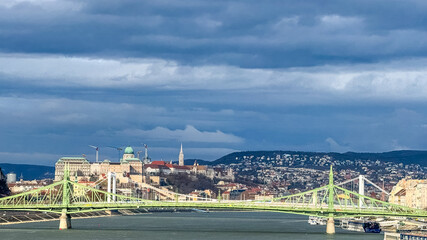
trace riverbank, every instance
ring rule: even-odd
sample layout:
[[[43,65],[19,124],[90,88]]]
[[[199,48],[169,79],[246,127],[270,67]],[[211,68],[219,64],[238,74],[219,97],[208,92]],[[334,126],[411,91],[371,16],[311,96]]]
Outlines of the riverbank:
[[[38,222],[55,221],[59,220],[60,214],[48,212],[37,212],[15,211],[0,211],[0,225],[5,225]],[[145,209],[144,207],[139,209],[127,209],[107,211],[100,211],[90,212],[74,213],[70,214],[72,219],[98,218],[99,217],[124,216],[138,215],[143,214],[159,212],[193,212],[191,211],[200,212],[205,210],[193,209],[182,209],[156,208]]]

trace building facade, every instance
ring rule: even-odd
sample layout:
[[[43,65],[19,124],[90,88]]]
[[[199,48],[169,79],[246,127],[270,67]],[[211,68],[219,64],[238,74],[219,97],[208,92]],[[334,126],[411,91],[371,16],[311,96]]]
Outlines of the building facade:
[[[427,180],[423,180],[401,179],[393,188],[390,194],[389,198],[389,202],[413,208],[427,209]]]
[[[215,175],[214,169],[197,164],[196,162],[192,165],[184,165],[184,157],[182,143],[181,146],[178,160],[178,164],[173,164],[172,162],[158,161],[151,162],[146,151],[144,159],[142,160],[135,156],[134,151],[130,146],[126,147],[123,155],[119,162],[113,162],[106,160],[99,162],[90,163],[85,157],[63,157],[59,159],[55,165],[55,181],[59,181],[63,179],[65,169],[68,165],[71,180],[84,181],[96,181],[106,177],[109,171],[116,173],[118,183],[133,183],[131,182],[141,183],[150,182],[150,178],[152,177],[171,174],[187,174],[204,175],[213,179]]]
[[[115,172],[120,182],[125,183],[129,181],[129,179],[134,180],[132,181],[142,182],[143,164],[141,160],[137,158],[135,158],[133,149],[130,146],[126,147],[122,158],[121,158],[119,163],[115,163],[108,160],[98,163],[90,163],[86,158],[80,157],[63,157],[59,159],[55,165],[55,181],[59,181],[63,179],[65,166],[68,166],[71,178],[79,180],[88,180],[91,178],[96,178],[105,175],[109,172]]]
[[[85,158],[83,157],[62,157],[56,162],[55,167],[55,181],[59,181],[63,179],[65,167],[67,166],[69,170],[70,176],[77,176],[81,178],[85,177],[89,177],[91,172],[91,165],[89,161]]]

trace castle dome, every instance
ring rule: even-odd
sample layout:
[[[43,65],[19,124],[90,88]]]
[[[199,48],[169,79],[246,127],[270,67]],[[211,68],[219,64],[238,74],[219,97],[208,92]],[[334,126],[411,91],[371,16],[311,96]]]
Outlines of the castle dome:
[[[125,154],[134,154],[134,151],[132,147],[129,146],[125,148],[124,153]]]

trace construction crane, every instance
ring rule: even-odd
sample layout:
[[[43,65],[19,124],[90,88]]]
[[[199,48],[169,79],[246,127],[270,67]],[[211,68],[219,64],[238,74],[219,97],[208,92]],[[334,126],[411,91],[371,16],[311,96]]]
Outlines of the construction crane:
[[[137,151],[137,158],[140,159],[140,153],[144,151]]]
[[[150,158],[148,156],[148,148],[147,144],[142,143],[145,149],[145,154],[143,162],[147,164],[148,163],[150,163]]]
[[[109,146],[107,147],[112,148],[118,150],[118,158],[120,162],[121,151],[124,149],[120,147],[110,146]]]
[[[98,157],[99,147],[91,145],[87,145],[90,147],[95,149],[96,151],[96,162],[98,162]]]
[[[144,159],[146,159],[147,161],[148,157],[148,148],[147,144],[144,144],[145,150],[145,155]]]

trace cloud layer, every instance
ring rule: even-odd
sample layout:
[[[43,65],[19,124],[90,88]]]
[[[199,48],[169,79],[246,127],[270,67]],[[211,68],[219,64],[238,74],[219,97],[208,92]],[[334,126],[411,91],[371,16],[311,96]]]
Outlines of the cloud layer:
[[[334,66],[304,67],[285,69],[247,69],[230,66],[217,65],[201,66],[184,66],[172,61],[168,61],[157,59],[116,59],[72,57],[49,55],[18,55],[2,54],[0,58],[0,71],[5,87],[14,87],[18,85],[28,85],[36,87],[82,88],[135,89],[141,89],[148,88],[166,90],[236,90],[282,92],[309,94],[333,94],[358,95],[357,98],[364,97],[383,99],[395,99],[424,100],[427,95],[427,71],[424,67],[427,63],[427,59],[423,58],[371,64],[358,64]]]
[[[140,149],[142,141],[150,146],[150,155],[155,159],[175,159],[181,141],[185,144],[186,157],[213,160],[230,151],[275,149],[319,151],[385,151],[399,149],[425,149],[427,145],[424,140],[427,133],[427,45],[426,2],[421,0],[399,1],[330,1],[326,3],[317,1],[213,1],[187,0],[179,2],[126,0],[120,1],[15,0],[0,2],[0,161],[53,163],[59,155],[93,155],[88,145],[102,146],[102,158],[117,159],[117,151],[106,146],[133,146]]]
[[[277,1],[261,2],[253,0],[249,1],[221,1],[209,2],[198,0],[188,0],[175,5],[169,1],[143,2],[135,0],[128,0],[117,3],[110,1],[68,1],[64,0],[32,1],[5,1],[0,6],[0,49],[6,52],[18,52],[45,53],[99,56],[120,56],[142,58],[151,57],[172,60],[188,65],[195,64],[232,65],[241,67],[260,68],[273,68],[348,63],[369,63],[374,61],[389,60],[423,56],[426,52],[426,22],[424,16],[427,9],[426,4],[419,0],[390,2],[385,0],[367,1],[330,1],[327,5],[316,0],[304,1]]]
[[[214,132],[200,131],[193,126],[188,125],[182,130],[180,129],[172,130],[162,127],[157,127],[151,130],[131,129],[126,129],[117,133],[119,135],[123,135],[135,137],[139,137],[150,141],[169,140],[173,140],[189,142],[210,143],[239,143],[244,142],[242,138],[229,134],[224,133],[218,130]]]

